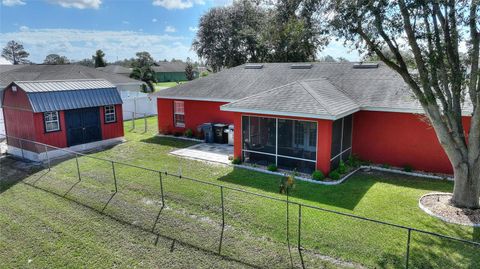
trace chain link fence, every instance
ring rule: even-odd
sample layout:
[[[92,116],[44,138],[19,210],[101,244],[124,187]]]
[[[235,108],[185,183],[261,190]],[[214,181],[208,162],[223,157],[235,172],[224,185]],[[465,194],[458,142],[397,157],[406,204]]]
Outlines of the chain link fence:
[[[472,268],[480,268],[480,243],[422,230],[292,201],[287,194],[284,199],[184,176],[179,171],[175,172],[151,169],[59,148],[20,138],[4,136],[10,146],[9,151],[19,157],[30,159],[35,156],[45,169],[25,179],[24,183],[33,185],[79,203],[116,219],[157,235],[162,235],[172,239],[172,251],[176,242],[191,245],[197,248],[237,260],[254,267],[283,268],[357,267],[408,268],[459,268],[465,266]],[[251,200],[258,201],[253,207]],[[339,227],[338,220],[344,224]]]

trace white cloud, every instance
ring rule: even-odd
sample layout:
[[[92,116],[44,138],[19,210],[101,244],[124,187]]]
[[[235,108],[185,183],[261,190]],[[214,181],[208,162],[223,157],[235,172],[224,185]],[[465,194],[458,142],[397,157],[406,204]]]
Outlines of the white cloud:
[[[23,32],[30,30],[28,29],[30,28],[24,25],[22,26],[21,27],[20,25],[19,30]]]
[[[167,9],[185,9],[193,7],[195,5],[205,5],[205,0],[155,0],[151,3],[155,6],[159,6],[163,7]]]
[[[139,51],[149,51],[155,59],[169,59],[173,58],[184,59],[188,57],[195,59],[197,58],[190,48],[190,37],[174,36],[168,34],[158,35],[149,34],[136,31],[104,31],[90,30],[68,29],[29,29],[27,30],[0,34],[0,44],[4,44],[11,40],[16,40],[24,45],[25,48],[30,54],[29,60],[37,63],[43,61],[46,55],[53,53],[64,55],[73,60],[78,60],[86,58],[90,58],[97,49],[102,49],[106,54],[107,60],[112,61],[119,59],[129,58],[134,57],[135,53]]]
[[[102,0],[49,0],[51,3],[60,5],[61,6],[67,8],[88,9],[97,9],[101,6]]]
[[[11,7],[12,6],[16,6],[23,5],[27,4],[24,1],[20,0],[2,0],[2,5]]]
[[[188,30],[192,32],[196,32],[200,29],[197,27],[193,27],[191,26],[187,29],[190,29]]]
[[[131,23],[128,21],[124,20],[123,19],[122,24],[128,25]]]
[[[176,32],[176,28],[172,26],[166,26],[164,31],[167,32],[171,33]]]
[[[154,23],[158,21],[156,18],[153,18],[152,21]]]

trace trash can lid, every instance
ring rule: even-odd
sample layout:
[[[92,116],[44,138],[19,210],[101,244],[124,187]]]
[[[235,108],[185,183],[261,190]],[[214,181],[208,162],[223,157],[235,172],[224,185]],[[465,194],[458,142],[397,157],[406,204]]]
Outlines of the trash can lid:
[[[224,127],[227,125],[223,124],[214,124],[215,127]]]
[[[234,129],[234,125],[232,124],[231,123],[228,127],[228,128],[233,130]]]

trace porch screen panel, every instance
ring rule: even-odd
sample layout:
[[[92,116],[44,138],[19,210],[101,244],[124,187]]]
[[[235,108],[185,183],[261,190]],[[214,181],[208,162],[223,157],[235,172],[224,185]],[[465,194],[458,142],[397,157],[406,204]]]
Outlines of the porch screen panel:
[[[275,154],[276,132],[276,123],[275,119],[270,118],[256,117],[243,117],[249,121],[247,124],[243,124],[243,134],[244,132],[243,141],[244,149],[247,150],[265,153]]]
[[[341,160],[346,161],[350,157],[351,153],[352,139],[353,117],[352,114],[341,119],[337,120],[333,122],[332,131],[331,159],[331,169],[336,169],[338,166]]]
[[[342,119],[333,122],[332,131],[332,140],[331,153],[331,157],[332,159],[339,155],[341,153],[342,147]]]
[[[282,156],[300,158],[315,161],[316,159],[317,126],[315,122],[289,120],[279,119],[278,122],[278,155]]]
[[[350,115],[344,118],[343,129],[343,138],[342,147],[344,152],[342,154],[342,160],[347,161],[351,154],[352,140],[352,119],[353,119],[352,115]]]
[[[278,157],[278,162],[277,166],[282,169],[295,169],[300,172],[307,173],[311,173],[316,170],[315,169],[315,162],[300,160],[289,158],[282,157]]]

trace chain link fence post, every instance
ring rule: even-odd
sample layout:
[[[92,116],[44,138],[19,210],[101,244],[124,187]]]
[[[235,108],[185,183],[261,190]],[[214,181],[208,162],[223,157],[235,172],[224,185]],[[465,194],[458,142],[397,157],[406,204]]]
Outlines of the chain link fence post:
[[[21,151],[22,159],[25,159],[24,155],[23,144],[22,139],[20,139],[19,138]]]
[[[115,193],[119,192],[118,191],[117,184],[117,180],[115,170],[115,166],[113,161],[111,161],[112,167],[113,176],[114,180],[115,188]]]
[[[223,186],[220,186],[221,201],[222,219],[222,227],[220,240],[219,244],[219,248],[218,252],[220,256],[221,253],[222,246],[224,233],[225,227],[225,216],[224,199],[224,191]]]
[[[291,252],[290,240],[289,227],[289,200],[288,185],[286,188],[286,193],[287,197],[286,202],[286,227],[287,243],[290,260],[291,266],[292,269],[294,267],[293,260]]]
[[[49,158],[47,145],[44,145],[46,158],[47,158],[48,167],[48,171],[51,171],[51,167],[50,158]]]
[[[409,267],[410,246],[411,236],[411,231],[412,231],[409,227],[408,229],[408,233],[406,249],[405,266],[406,269],[410,268]]]
[[[148,115],[144,114],[144,133],[147,133],[147,128],[148,130],[147,125],[147,116]]]
[[[79,182],[81,181],[81,175],[79,163],[78,156],[78,154],[75,154],[76,163],[77,169],[77,171]]]
[[[297,244],[298,246],[298,250],[302,267],[304,269],[305,269],[305,266],[302,252],[301,241],[301,233],[302,215],[302,206],[303,205],[299,204],[298,215],[298,240]]]
[[[135,112],[132,112],[132,130],[135,130]]]

